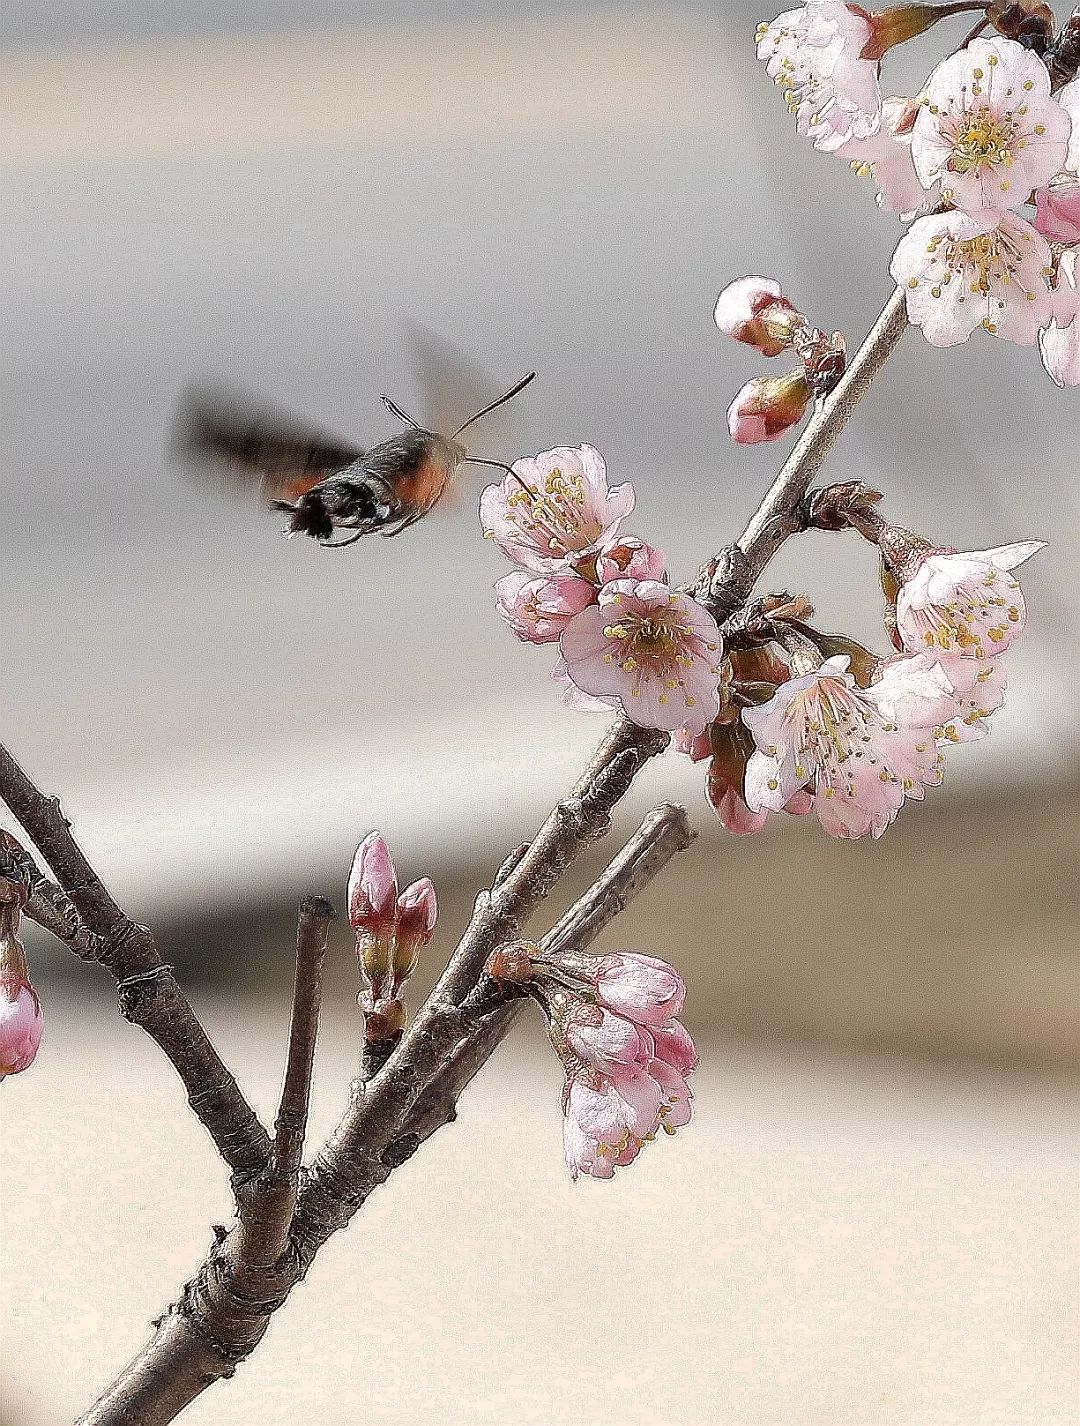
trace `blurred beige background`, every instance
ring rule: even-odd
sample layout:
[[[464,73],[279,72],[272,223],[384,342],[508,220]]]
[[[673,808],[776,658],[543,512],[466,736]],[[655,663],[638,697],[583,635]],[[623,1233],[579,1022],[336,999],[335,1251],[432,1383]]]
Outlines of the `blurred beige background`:
[[[717,288],[750,269],[776,274],[816,319],[858,338],[884,299],[895,228],[846,169],[792,142],[784,106],[751,60],[755,7],[446,3],[130,3],[12,0],[0,21],[0,138],[11,277],[0,315],[8,496],[0,549],[20,671],[0,689],[3,738],[74,817],[80,836],[133,914],[152,921],[247,1089],[271,1113],[284,1041],[293,906],[308,888],[341,898],[352,847],[372,825],[390,836],[403,875],[435,874],[444,908],[426,977],[464,923],[471,894],[572,778],[604,725],[556,706],[545,653],[518,645],[492,617],[490,584],[504,569],[476,528],[475,490],[403,540],[332,555],[280,536],[272,518],[186,483],[161,460],[172,404],[191,375],[219,375],[361,442],[390,433],[378,393],[422,407],[409,334],[421,325],[469,355],[497,389],[534,365],[541,378],[480,453],[504,456],[589,439],[639,492],[632,528],[663,546],[679,574],[739,530],[783,451],[729,446],[723,408],[754,367],[709,321]],[[323,1256],[252,1362],[189,1411],[191,1422],[337,1423],[667,1421],[693,1426],[1073,1426],[1079,1415],[1076,1089],[1078,1065],[1076,627],[1078,397],[1054,390],[1031,353],[987,340],[939,353],[910,336],[836,450],[829,474],[879,484],[896,515],[944,542],[977,547],[1033,534],[1054,540],[1025,577],[1032,615],[991,740],[954,756],[948,785],[876,845],[836,846],[792,821],[746,844],[722,837],[702,800],[700,771],[666,759],[629,798],[619,831],[663,795],[692,806],[703,838],[607,938],[673,958],[691,980],[690,1023],[704,1046],[695,1123],[610,1186],[568,1185],[560,1165],[557,1067],[528,1034],[471,1089],[460,1123],[426,1148]],[[229,1208],[224,1178],[152,1046],[120,1023],[98,978],[37,937],[31,951],[49,1022],[39,1064],[1,1090],[4,1315],[0,1405],[19,1426],[70,1419],[135,1350]],[[828,623],[882,646],[870,550],[821,536],[785,551],[769,582],[807,590]],[[339,935],[319,1069],[317,1133],[337,1117],[355,1056],[350,951]],[[900,63],[913,84],[930,48]]]

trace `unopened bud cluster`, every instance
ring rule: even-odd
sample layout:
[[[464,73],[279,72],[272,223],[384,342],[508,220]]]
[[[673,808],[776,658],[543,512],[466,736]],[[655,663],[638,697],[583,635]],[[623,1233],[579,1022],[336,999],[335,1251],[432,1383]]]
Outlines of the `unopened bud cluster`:
[[[437,917],[437,898],[431,879],[421,878],[398,895],[397,877],[389,848],[380,834],[373,831],[362,841],[355,854],[348,886],[349,921],[356,939],[357,958],[365,986],[357,999],[365,1018],[365,1038],[370,1043],[393,1041],[400,1036],[406,1021],[405,987],[417,964],[420,950],[431,941]]]
[[[487,961],[486,971],[494,980],[526,987],[545,1012],[550,1040],[566,1071],[563,1095],[565,1160],[572,1177],[612,1178],[616,1168],[630,1164],[659,1133],[672,1134],[691,1118],[693,1098],[686,1080],[699,1063],[694,1043],[680,1020],[686,987],[675,968],[657,958],[626,951],[598,958],[575,954],[545,955],[535,943],[521,942],[498,949]]]
[[[799,367],[779,377],[755,377],[740,390],[728,410],[728,429],[736,443],[749,444],[779,439],[802,421],[812,400],[828,393],[844,373],[846,360],[844,336],[838,331],[829,335],[812,325],[784,294],[776,280],[748,275],[728,285],[720,294],[714,307],[714,320],[720,332],[756,349],[761,355],[772,358],[789,351],[801,361]]]

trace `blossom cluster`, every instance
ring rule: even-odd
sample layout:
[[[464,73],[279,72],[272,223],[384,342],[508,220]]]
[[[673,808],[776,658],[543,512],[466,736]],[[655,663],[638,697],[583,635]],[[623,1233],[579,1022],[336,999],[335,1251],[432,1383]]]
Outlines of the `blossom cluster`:
[[[964,343],[977,328],[1021,345],[1039,344],[1047,372],[1060,386],[1080,384],[1080,292],[1076,265],[1080,236],[1080,79],[1074,78],[1054,93],[1048,64],[1029,47],[1003,35],[975,38],[936,66],[920,96],[885,98],[880,85],[881,58],[888,49],[943,17],[948,8],[903,4],[874,14],[842,0],[811,0],[758,27],[758,53],[771,77],[782,87],[799,129],[821,151],[835,154],[876,179],[881,207],[914,222],[896,248],[890,272],[905,292],[909,318],[934,346]]]
[[[595,449],[561,447],[515,464],[502,483],[489,486],[480,503],[485,534],[526,566],[497,583],[498,611],[523,642],[560,644],[556,677],[566,684],[573,706],[620,709],[639,726],[675,731],[678,749],[709,764],[705,793],[724,826],[738,835],[759,831],[772,811],[816,815],[825,832],[836,837],[881,836],[908,800],[920,800],[942,781],[948,748],[980,737],[1005,696],[1002,656],[1023,630],[1027,610],[1012,570],[1042,546],[1033,541],[968,554],[937,547],[864,511],[850,520],[880,546],[892,593],[885,620],[897,652],[881,659],[849,640],[820,634],[793,615],[786,626],[776,610],[768,633],[726,650],[714,615],[688,594],[670,590],[659,551],[618,529],[635,504],[631,485],[608,488],[603,460]],[[757,332],[762,351],[773,337]]]
[[[567,687],[567,702],[584,709],[619,707],[640,726],[671,730],[687,727],[700,732],[718,715],[721,641],[715,619],[700,603],[667,585],[664,555],[642,540],[620,534],[621,524],[634,507],[636,494],[630,482],[609,489],[604,460],[593,446],[557,448],[516,462],[503,481],[489,486],[481,496],[480,515],[485,535],[521,567],[496,583],[497,609],[520,640],[536,644],[559,644],[560,654],[553,676]]]
[[[597,958],[573,955],[545,957],[536,945],[520,943],[495,951],[485,969],[495,980],[527,987],[545,1012],[550,1040],[563,1065],[564,1158],[572,1177],[612,1178],[616,1168],[629,1165],[660,1132],[672,1134],[691,1119],[693,1098],[686,1079],[697,1068],[698,1056],[693,1041],[679,1019],[685,996],[685,983],[671,965],[657,958],[626,951]]]

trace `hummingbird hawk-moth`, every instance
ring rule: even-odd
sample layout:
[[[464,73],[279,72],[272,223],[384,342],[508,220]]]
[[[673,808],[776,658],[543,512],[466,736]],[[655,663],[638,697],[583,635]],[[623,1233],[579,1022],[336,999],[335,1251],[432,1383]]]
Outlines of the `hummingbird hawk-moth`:
[[[507,392],[470,417],[450,437],[425,429],[385,394],[381,399],[389,411],[409,428],[365,450],[347,446],[270,411],[256,409],[219,391],[192,389],[180,404],[172,446],[179,456],[231,472],[243,482],[257,481],[271,508],[288,513],[288,534],[308,534],[330,549],[344,547],[373,532],[395,537],[428,514],[445,494],[461,464],[468,462],[510,469],[501,462],[472,457],[458,438],[474,423],[511,400],[536,377],[532,371]],[[349,532],[344,540],[333,539],[338,531]]]

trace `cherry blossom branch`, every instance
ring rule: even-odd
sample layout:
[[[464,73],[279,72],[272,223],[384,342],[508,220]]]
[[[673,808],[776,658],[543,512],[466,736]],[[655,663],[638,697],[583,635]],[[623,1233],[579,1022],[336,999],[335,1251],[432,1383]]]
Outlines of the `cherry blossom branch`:
[[[270,1157],[270,1138],[219,1056],[168,966],[161,958],[149,929],[126,917],[80,849],[57,799],[42,794],[7,750],[0,746],[0,796],[36,845],[58,880],[59,888],[40,877],[28,912],[80,956],[101,964],[116,980],[121,1014],[148,1032],[169,1058],[185,1086],[190,1105],[210,1135],[231,1172],[238,1195],[266,1167]]]
[[[527,921],[573,861],[608,828],[612,812],[644,765],[668,746],[669,736],[618,718],[568,797],[556,806],[530,845],[509,855],[489,888],[479,894],[472,919],[437,986],[385,1065],[355,1097],[312,1165],[297,1199],[288,1245],[277,1264],[250,1266],[250,1221],[242,1221],[218,1243],[143,1351],[83,1419],[80,1426],[116,1426],[137,1420],[143,1426],[164,1426],[213,1380],[229,1375],[260,1339],[272,1315],[304,1273],[322,1244],[347,1223],[368,1197],[436,1128],[454,1118],[457,1096],[498,1045],[516,1010],[482,973],[487,958],[498,946],[518,937]],[[764,567],[788,537],[807,527],[804,499],[830,448],[907,326],[902,294],[894,293],[836,389],[825,399],[741,537],[709,565],[706,594],[712,607],[727,617],[745,600]],[[687,840],[678,813],[663,811],[550,934],[581,948]]]
[[[540,941],[541,952],[548,957],[586,949],[610,922],[624,910],[678,852],[689,848],[697,836],[683,807],[663,803],[647,815],[637,831],[588,890],[574,904]],[[456,1118],[456,1101],[511,1028],[523,1008],[523,1001],[513,1000],[491,1013],[457,1049],[420,1097],[404,1128],[416,1138],[416,1148],[440,1126]]]
[[[303,1275],[320,1244],[338,1222],[312,1236],[312,1214],[302,1195],[292,1230],[292,1240],[275,1263],[252,1259],[256,1231],[250,1218],[214,1244],[198,1273],[184,1288],[180,1300],[160,1322],[156,1336],[82,1419],[78,1426],[165,1426],[211,1382],[230,1375],[262,1338],[271,1317]],[[505,991],[479,974],[475,985],[452,1017],[443,1009],[444,1024],[454,1021],[454,1036],[407,1115],[398,1121],[382,1152],[378,1183],[411,1157],[421,1143],[456,1116],[456,1100],[503,1037],[520,1002],[507,1002]],[[583,949],[663,868],[671,858],[695,838],[684,809],[668,805],[655,809],[597,881],[544,938],[544,949]],[[408,1058],[410,1040],[424,1041],[437,1018],[431,1013],[410,1027],[397,1058]],[[350,1215],[360,1206],[375,1183],[371,1181],[352,1201]],[[594,829],[603,815],[600,802],[589,815]],[[372,1099],[378,1092],[379,1075],[368,1091]],[[321,1154],[323,1182],[327,1175],[326,1159]],[[414,1045],[412,1064],[423,1058]],[[384,1073],[396,1073],[393,1062]]]

